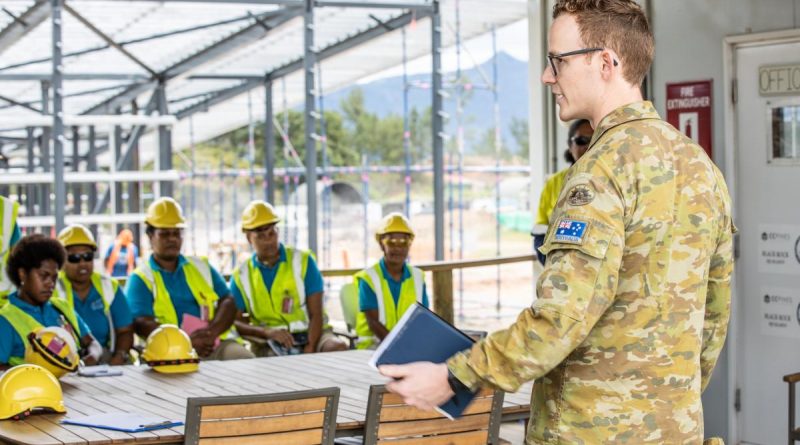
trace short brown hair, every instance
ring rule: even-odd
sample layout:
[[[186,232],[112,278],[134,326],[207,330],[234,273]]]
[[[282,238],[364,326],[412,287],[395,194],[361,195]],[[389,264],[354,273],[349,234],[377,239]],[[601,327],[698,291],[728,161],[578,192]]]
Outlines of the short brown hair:
[[[632,0],[558,0],[553,9],[553,19],[563,14],[571,14],[575,16],[583,42],[588,47],[599,47],[613,49],[619,56],[623,64],[623,77],[633,85],[641,85],[652,63],[654,56],[654,40],[647,18],[639,5]]]

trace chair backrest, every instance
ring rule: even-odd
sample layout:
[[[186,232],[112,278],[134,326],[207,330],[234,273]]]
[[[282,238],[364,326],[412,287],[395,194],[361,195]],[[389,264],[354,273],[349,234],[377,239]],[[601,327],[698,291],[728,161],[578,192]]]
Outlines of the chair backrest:
[[[499,432],[504,392],[482,388],[460,418],[452,421],[436,411],[424,411],[405,404],[400,396],[388,392],[384,385],[374,385],[370,387],[364,435],[364,445],[371,445],[385,443],[395,445],[416,444],[414,445],[457,443],[461,445],[499,444]]]
[[[355,330],[356,324],[356,317],[359,310],[358,299],[358,289],[354,283],[348,283],[343,285],[340,291],[340,303],[345,321],[349,330]]]
[[[334,441],[339,395],[340,389],[334,387],[321,389],[272,394],[192,398],[188,398],[186,419],[184,444],[195,445],[262,443],[266,444],[325,445],[333,445]]]

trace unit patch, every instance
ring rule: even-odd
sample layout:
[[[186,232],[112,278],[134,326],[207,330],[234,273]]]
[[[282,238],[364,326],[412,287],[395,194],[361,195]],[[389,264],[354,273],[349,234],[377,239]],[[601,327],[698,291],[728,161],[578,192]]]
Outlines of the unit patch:
[[[581,206],[585,205],[589,203],[594,199],[595,195],[593,191],[585,184],[580,184],[573,187],[568,193],[567,197],[567,201],[570,205],[575,206]]]
[[[588,224],[588,222],[570,219],[561,219],[557,226],[554,238],[555,241],[577,244],[582,244],[584,235],[585,235]]]

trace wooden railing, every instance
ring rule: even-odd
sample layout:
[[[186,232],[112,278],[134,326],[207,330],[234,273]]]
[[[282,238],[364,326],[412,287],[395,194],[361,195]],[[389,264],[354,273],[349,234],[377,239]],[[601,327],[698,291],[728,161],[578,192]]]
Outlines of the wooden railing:
[[[433,307],[436,313],[446,320],[452,323],[454,319],[453,288],[453,270],[460,269],[491,266],[514,263],[536,261],[536,255],[530,255],[501,257],[486,259],[459,261],[446,261],[418,264],[414,264],[423,270],[432,272],[433,282]],[[321,271],[324,277],[344,277],[353,275],[362,269],[330,269]]]
[[[453,270],[460,269],[491,266],[514,263],[536,261],[536,255],[522,255],[487,259],[456,261],[448,261],[414,264],[423,270],[432,272],[433,282],[432,292],[433,296],[433,307],[436,313],[446,320],[452,323],[454,319],[453,289]],[[357,268],[337,269],[320,270],[324,277],[346,277],[351,276],[363,269]],[[119,278],[120,285],[124,286],[125,278]],[[230,276],[223,277],[228,280]]]

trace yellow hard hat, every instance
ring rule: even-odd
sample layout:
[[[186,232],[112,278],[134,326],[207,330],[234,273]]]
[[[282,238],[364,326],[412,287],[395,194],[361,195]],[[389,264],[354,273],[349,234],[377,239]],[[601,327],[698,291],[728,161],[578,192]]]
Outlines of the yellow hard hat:
[[[393,212],[384,217],[375,236],[379,244],[383,235],[391,233],[404,233],[409,235],[413,241],[415,234],[413,231],[407,218],[399,212]]]
[[[47,408],[56,412],[65,413],[66,409],[63,402],[63,396],[61,386],[53,374],[43,367],[32,364],[23,364],[14,367],[5,372],[0,379],[0,419],[19,418],[29,415],[31,410],[35,408]]]
[[[280,221],[280,218],[272,205],[262,200],[254,200],[247,205],[243,211],[242,216],[242,230],[249,230],[266,225],[276,223]]]
[[[167,197],[162,197],[151,203],[147,210],[145,218],[145,222],[151,226],[157,228],[185,228],[185,220],[182,214],[182,210],[180,206],[173,198]]]
[[[78,224],[73,224],[66,227],[59,232],[57,238],[64,247],[79,245],[88,245],[97,250],[97,245],[91,232],[85,226]]]
[[[146,341],[146,345],[141,359],[156,371],[164,373],[185,373],[197,371],[199,358],[192,346],[190,337],[176,325],[164,324],[150,333]]]
[[[26,348],[24,359],[26,363],[38,365],[46,369],[53,374],[56,378],[60,378],[66,374],[73,372],[77,369],[80,359],[75,338],[64,328],[52,326],[53,327],[40,327],[28,334],[28,344]]]

